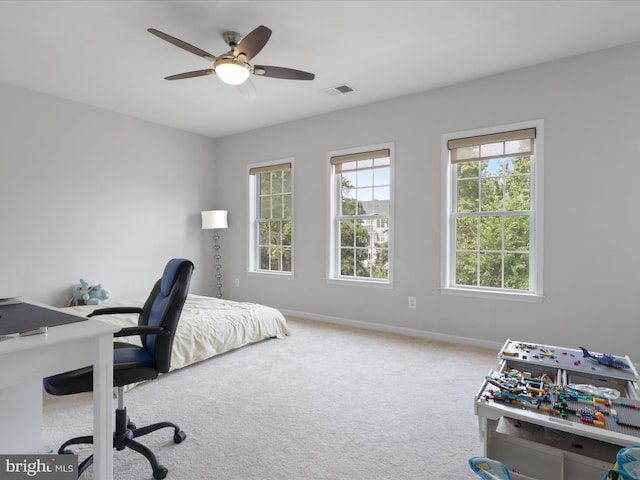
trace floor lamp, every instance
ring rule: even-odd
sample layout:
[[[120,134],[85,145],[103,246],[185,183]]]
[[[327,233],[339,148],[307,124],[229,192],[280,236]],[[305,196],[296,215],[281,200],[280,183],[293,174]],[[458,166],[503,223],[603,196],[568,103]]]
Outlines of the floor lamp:
[[[224,210],[201,211],[202,219],[202,230],[214,230],[214,253],[216,273],[215,275],[217,292],[215,297],[220,298],[222,297],[221,268],[220,260],[221,256],[219,252],[220,248],[218,230],[228,228],[227,215],[228,211]]]

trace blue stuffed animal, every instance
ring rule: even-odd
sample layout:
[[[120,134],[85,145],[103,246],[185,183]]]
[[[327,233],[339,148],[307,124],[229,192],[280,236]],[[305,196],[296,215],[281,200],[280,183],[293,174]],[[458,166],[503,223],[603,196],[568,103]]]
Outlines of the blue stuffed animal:
[[[72,298],[69,303],[69,306],[82,305],[95,305],[107,302],[111,296],[111,292],[103,288],[101,284],[93,285],[81,278],[79,284],[73,287],[72,292]]]
[[[110,299],[111,293],[110,291],[103,289],[102,284],[98,284],[90,287],[88,292],[89,296],[89,299],[84,301],[87,305],[95,305],[107,302]]]

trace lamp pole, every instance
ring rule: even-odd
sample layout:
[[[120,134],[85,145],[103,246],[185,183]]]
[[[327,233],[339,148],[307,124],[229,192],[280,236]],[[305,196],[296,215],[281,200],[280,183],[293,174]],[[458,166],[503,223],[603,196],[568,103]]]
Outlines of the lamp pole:
[[[216,295],[217,299],[222,297],[222,287],[221,278],[222,278],[220,261],[221,257],[220,253],[219,236],[217,229],[214,232],[214,253],[216,273],[215,275],[217,292]]]
[[[222,295],[222,286],[221,261],[219,238],[220,238],[218,229],[228,229],[227,215],[228,211],[224,210],[201,211],[202,221],[202,229],[209,229],[214,231],[214,256],[216,273],[215,274],[215,286],[217,290],[216,297],[221,299]]]

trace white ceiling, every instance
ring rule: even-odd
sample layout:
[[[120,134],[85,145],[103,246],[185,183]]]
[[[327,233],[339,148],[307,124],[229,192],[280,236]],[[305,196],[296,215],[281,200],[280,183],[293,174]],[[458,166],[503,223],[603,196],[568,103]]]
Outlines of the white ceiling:
[[[556,59],[640,40],[640,1],[365,1],[148,1],[24,1],[0,1],[0,81],[215,138],[448,85]],[[228,50],[221,33],[229,29],[245,34],[262,24],[274,30],[270,40],[252,63],[289,67],[316,73],[314,81],[294,81],[252,76],[258,99],[249,101],[213,75],[174,81],[163,80],[167,75],[208,68],[211,64],[146,32],[151,26],[218,56]],[[344,95],[332,96],[322,91],[345,82],[356,90]]]

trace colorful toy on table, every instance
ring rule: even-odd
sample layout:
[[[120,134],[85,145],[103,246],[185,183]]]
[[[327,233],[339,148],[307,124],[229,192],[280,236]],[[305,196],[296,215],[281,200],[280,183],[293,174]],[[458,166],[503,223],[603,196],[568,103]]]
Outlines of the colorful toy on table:
[[[509,471],[505,465],[498,461],[487,458],[485,457],[477,456],[469,459],[469,464],[472,470],[481,478],[487,480],[512,480],[512,478]]]
[[[630,365],[623,361],[617,358],[612,355],[604,354],[591,354],[585,347],[580,347],[583,353],[583,358],[588,358],[598,363],[598,364],[614,368],[625,369],[629,369]]]

